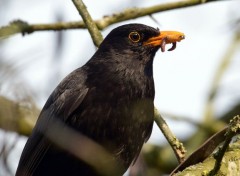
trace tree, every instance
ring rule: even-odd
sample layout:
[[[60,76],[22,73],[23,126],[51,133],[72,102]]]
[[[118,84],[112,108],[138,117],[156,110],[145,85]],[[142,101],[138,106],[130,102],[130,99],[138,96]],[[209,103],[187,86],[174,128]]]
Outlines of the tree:
[[[196,6],[203,3],[207,3],[212,1],[182,1],[157,5],[151,7],[139,8],[131,8],[127,9],[122,12],[107,16],[106,16],[99,20],[92,21],[84,5],[79,1],[73,1],[84,21],[79,22],[59,22],[51,24],[30,24],[21,20],[15,21],[6,26],[1,28],[0,33],[0,37],[6,37],[13,34],[20,33],[25,34],[38,35],[36,31],[57,30],[63,30],[87,28],[96,46],[98,46],[102,39],[100,31],[112,24],[140,17],[146,16],[158,22],[158,19],[154,18],[152,14],[169,10],[173,10],[179,8],[185,8],[191,6]],[[196,149],[203,141],[216,132],[223,128],[225,122],[230,121],[228,120],[239,113],[239,102],[236,102],[235,106],[216,120],[213,112],[214,108],[213,104],[219,92],[219,84],[225,74],[228,67],[234,57],[234,54],[239,46],[239,18],[236,22],[236,29],[232,41],[216,71],[214,79],[209,87],[210,87],[208,99],[205,106],[205,111],[203,117],[203,122],[197,123],[187,118],[180,118],[199,127],[192,136],[184,140],[184,144],[190,152]],[[23,100],[17,102],[11,100],[2,95],[0,103],[2,108],[0,118],[1,119],[0,127],[5,130],[14,131],[25,136],[29,134],[39,111],[39,110],[29,97],[25,105]],[[169,163],[173,163],[175,159],[173,156],[169,156],[169,160],[165,160],[164,156],[156,157],[156,153],[160,153],[170,147],[167,145],[159,147],[159,146],[149,144],[143,152],[143,159],[146,163],[146,171],[149,175],[158,173],[168,173],[172,170],[176,163],[169,167]],[[167,138],[174,143],[172,145],[180,161],[184,156],[184,149],[179,150],[178,140],[176,143],[174,135]],[[2,146],[2,156],[8,156],[5,154],[10,152],[11,147]],[[179,115],[173,115],[169,113],[161,113],[171,118],[175,117],[179,118]],[[165,122],[161,119],[157,118],[156,122]],[[224,2],[217,2],[213,4],[216,5]],[[62,40],[60,36],[58,40]],[[3,68],[7,68],[6,64]],[[160,127],[162,123],[158,123]],[[166,135],[170,134],[167,131]],[[140,165],[143,163],[141,163],[139,159]]]

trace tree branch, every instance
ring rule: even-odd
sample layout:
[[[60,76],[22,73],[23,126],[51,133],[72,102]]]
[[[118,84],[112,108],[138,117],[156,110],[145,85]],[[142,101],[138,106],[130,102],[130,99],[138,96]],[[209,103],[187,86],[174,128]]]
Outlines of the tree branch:
[[[203,4],[214,1],[214,0],[190,0],[182,1],[183,0],[175,2],[165,3],[144,8],[129,8],[121,12],[112,15],[106,16],[105,16],[101,19],[94,21],[94,22],[100,31],[111,25],[116,23],[149,15],[160,12],[171,10],[193,6]],[[26,22],[19,20],[18,20],[11,23],[7,26],[0,28],[0,39],[4,38],[16,33],[29,34],[36,31],[43,31],[52,30],[54,31],[70,29],[83,29],[87,28],[83,21],[75,22],[61,22],[49,24],[29,24]],[[223,1],[221,0],[215,0],[216,1]]]
[[[16,102],[8,99],[2,96],[0,96],[0,128],[4,130],[16,132],[21,135],[25,135],[28,136],[30,135],[34,125],[40,112],[34,104],[33,102]]]

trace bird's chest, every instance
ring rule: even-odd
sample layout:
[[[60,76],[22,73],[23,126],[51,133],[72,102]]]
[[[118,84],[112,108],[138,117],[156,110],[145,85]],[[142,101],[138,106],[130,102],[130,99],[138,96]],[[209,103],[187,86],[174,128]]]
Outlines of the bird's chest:
[[[102,145],[115,155],[116,155],[126,161],[126,165],[129,165],[136,155],[141,149],[144,142],[150,136],[152,128],[153,122],[154,104],[153,106],[154,94],[154,85],[152,79],[143,79],[140,75],[139,79],[127,79],[123,80],[114,78],[108,79],[110,77],[105,76],[105,79],[100,79],[89,85],[90,88],[86,97],[83,101],[80,107],[72,117],[71,124],[73,124],[74,128]]]
[[[73,124],[78,124],[77,129],[82,133],[93,139],[121,158],[126,158],[127,164],[132,161],[138,151],[140,151],[144,141],[148,138],[151,133],[153,122],[153,117],[154,107],[153,103],[154,95],[154,88],[150,86],[145,85],[144,89],[141,87],[133,87],[132,85],[130,90],[128,86],[118,85],[113,86],[118,86],[110,90],[113,85],[107,85],[106,83],[105,89],[95,88],[90,90],[88,98],[83,101],[81,110],[78,111],[75,115]]]
[[[120,85],[113,85],[107,84],[102,88],[93,88],[89,90],[87,98],[82,102],[82,106],[76,113],[72,119],[77,122],[72,124],[78,124],[78,129],[90,134],[93,134],[99,137],[105,138],[113,136],[116,134],[121,134],[126,133],[130,136],[130,132],[136,129],[142,130],[146,124],[152,121],[153,117],[153,111],[154,107],[153,103],[154,97],[154,87],[150,86],[140,87],[135,87],[130,85],[126,86]],[[87,130],[84,125],[88,127]]]

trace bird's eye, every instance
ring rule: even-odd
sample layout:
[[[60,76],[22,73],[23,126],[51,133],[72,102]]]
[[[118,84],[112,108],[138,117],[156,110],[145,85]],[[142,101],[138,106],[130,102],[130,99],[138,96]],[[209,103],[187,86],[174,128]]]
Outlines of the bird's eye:
[[[139,42],[141,38],[140,34],[137,32],[131,32],[129,35],[129,39],[133,42]]]

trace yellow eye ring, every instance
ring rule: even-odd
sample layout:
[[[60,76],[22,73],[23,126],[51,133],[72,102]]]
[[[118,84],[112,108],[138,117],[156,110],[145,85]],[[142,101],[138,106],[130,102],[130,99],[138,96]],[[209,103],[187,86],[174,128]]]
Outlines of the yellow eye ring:
[[[132,42],[136,42],[135,43],[140,41],[141,37],[139,33],[137,32],[131,32],[128,37],[129,37],[129,38]]]

